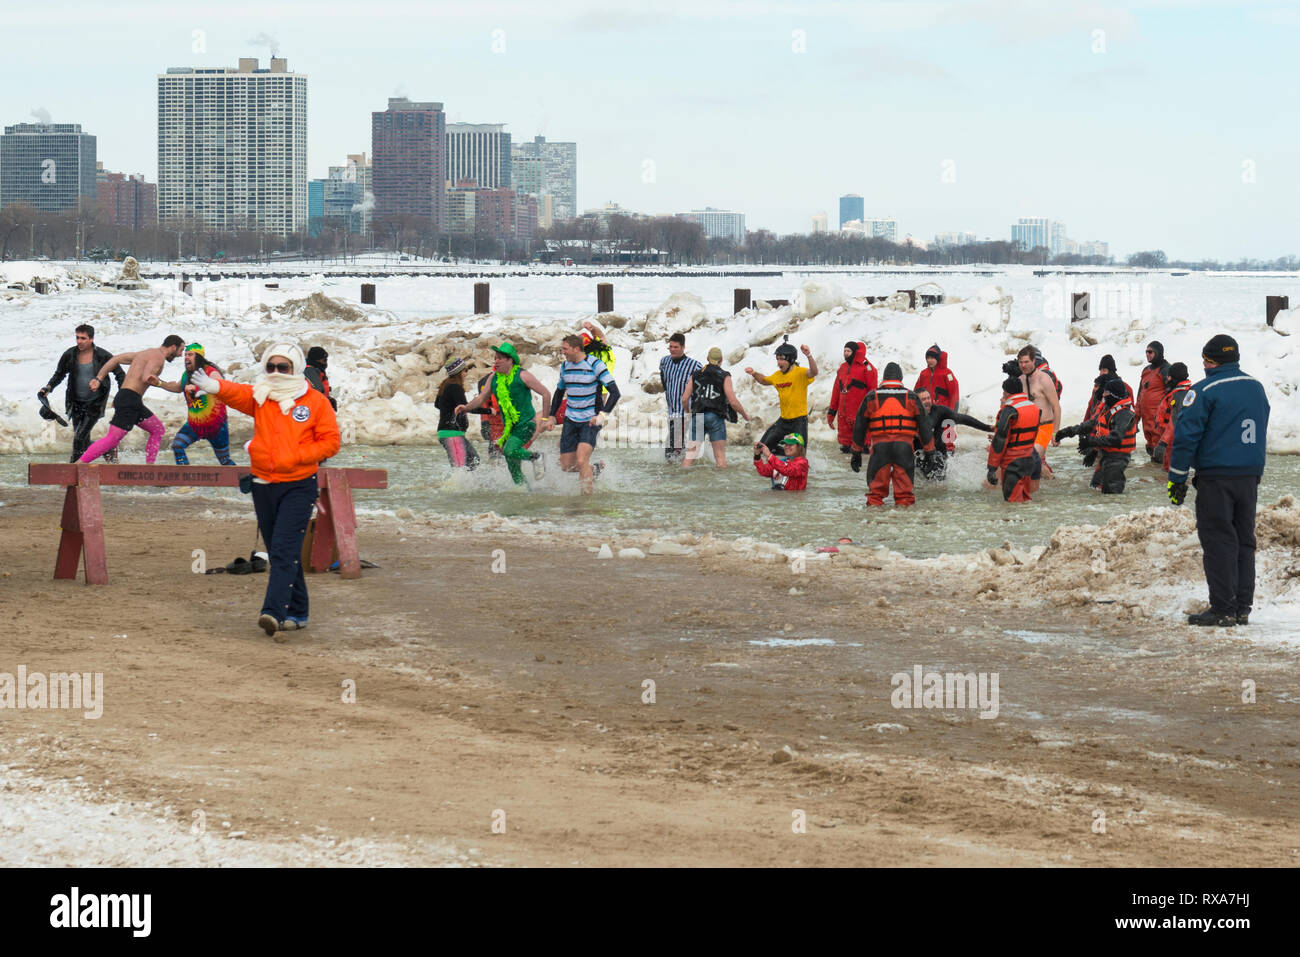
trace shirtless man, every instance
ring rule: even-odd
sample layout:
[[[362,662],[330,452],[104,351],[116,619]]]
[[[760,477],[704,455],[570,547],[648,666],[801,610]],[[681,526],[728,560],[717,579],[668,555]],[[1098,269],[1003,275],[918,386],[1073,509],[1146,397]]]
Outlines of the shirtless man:
[[[1050,477],[1051,471],[1047,467],[1045,457],[1046,448],[1050,445],[1053,434],[1061,418],[1059,400],[1055,385],[1051,377],[1036,366],[1035,361],[1037,353],[1033,345],[1027,345],[1018,352],[1017,358],[1021,373],[1020,380],[1025,392],[1040,410],[1040,423],[1035,442],[1035,448],[1043,465],[1045,473]]]
[[[103,378],[119,365],[128,365],[129,369],[113,403],[114,411],[107,435],[91,445],[78,461],[86,464],[108,451],[115,448],[131,429],[139,425],[149,433],[146,448],[146,463],[154,464],[162,443],[165,430],[161,421],[143,405],[143,396],[152,382],[156,384],[165,363],[172,361],[183,352],[185,345],[180,336],[168,335],[160,347],[116,355],[103,365],[98,375],[90,380],[89,386],[93,392],[98,389]]]

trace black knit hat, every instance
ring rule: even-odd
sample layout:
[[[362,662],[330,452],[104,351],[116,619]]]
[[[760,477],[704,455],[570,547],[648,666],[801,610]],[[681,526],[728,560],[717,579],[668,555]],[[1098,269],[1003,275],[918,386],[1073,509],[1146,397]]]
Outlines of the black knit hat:
[[[1002,387],[1004,393],[1011,395],[1016,395],[1023,391],[1021,380],[1016,377],[1009,377],[1003,382]]]
[[[1118,398],[1124,398],[1127,394],[1127,390],[1126,386],[1120,378],[1111,378],[1105,383],[1104,390],[1106,394]]]
[[[1185,363],[1177,362],[1171,365],[1167,376],[1172,383],[1180,382],[1189,378],[1189,370]]]
[[[927,359],[933,356],[937,359],[942,358],[942,350],[938,344],[935,344],[928,348],[925,354],[925,358]]]
[[[1117,369],[1114,357],[1110,354],[1104,354],[1099,363],[1099,370],[1104,369],[1114,373]]]
[[[885,366],[882,376],[882,380],[897,381],[901,381],[902,377],[902,370],[898,363],[894,362],[890,362]]]
[[[313,346],[308,351],[305,358],[307,362],[314,363],[328,359],[328,353],[323,347],[317,346]]]
[[[1239,362],[1240,357],[1236,340],[1225,334],[1218,334],[1209,340],[1203,349],[1202,357],[1219,364]]]

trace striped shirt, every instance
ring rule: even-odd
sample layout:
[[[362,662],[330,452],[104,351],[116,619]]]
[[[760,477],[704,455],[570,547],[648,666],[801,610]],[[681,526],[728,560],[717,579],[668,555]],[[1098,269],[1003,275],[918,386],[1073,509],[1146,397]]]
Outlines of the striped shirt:
[[[590,421],[599,410],[597,404],[600,387],[613,384],[613,378],[602,361],[591,356],[578,362],[565,361],[561,367],[559,377],[559,388],[563,388],[566,401],[565,419],[580,423]]]
[[[661,360],[659,369],[666,393],[667,408],[669,415],[678,416],[683,414],[681,399],[687,383],[695,372],[703,368],[699,362],[684,355],[676,361],[672,356],[665,356]]]

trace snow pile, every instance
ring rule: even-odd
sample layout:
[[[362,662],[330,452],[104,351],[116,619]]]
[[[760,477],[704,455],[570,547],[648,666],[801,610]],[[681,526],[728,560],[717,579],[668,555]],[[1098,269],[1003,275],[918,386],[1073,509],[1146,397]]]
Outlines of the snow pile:
[[[806,280],[794,294],[791,300],[793,315],[802,318],[811,318],[821,313],[830,311],[845,304],[846,296],[839,286],[829,281]]]
[[[1043,603],[1083,606],[1100,603],[1111,614],[1121,618],[1170,617],[1203,610],[1206,604],[1203,556],[1197,535],[1194,509],[1190,503],[1182,508],[1158,507],[1114,517],[1102,525],[1063,526],[1056,531],[1047,547],[1025,554],[1012,548],[992,549],[979,555],[970,570],[985,570],[977,589],[982,599],[1032,606]],[[1300,508],[1290,494],[1257,510],[1256,595],[1252,623],[1285,625],[1293,622],[1300,610]]]

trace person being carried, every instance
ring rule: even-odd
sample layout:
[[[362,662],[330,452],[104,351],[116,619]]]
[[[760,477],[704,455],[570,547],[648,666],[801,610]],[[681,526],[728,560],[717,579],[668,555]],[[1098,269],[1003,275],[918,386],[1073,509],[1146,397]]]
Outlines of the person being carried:
[[[917,438],[914,450],[917,467],[926,479],[936,481],[945,481],[948,462],[955,452],[951,451],[955,446],[955,426],[964,425],[985,432],[993,432],[995,427],[975,418],[955,411],[947,406],[935,404],[928,390],[920,389],[915,392],[928,416],[932,437],[929,447],[922,447]],[[937,448],[942,441],[944,449]]]
[[[464,358],[457,358],[444,367],[445,377],[438,387],[434,404],[439,413],[437,437],[447,454],[449,462],[453,468],[475,469],[479,463],[479,456],[466,434],[468,430],[468,415],[463,412],[456,414],[457,408],[468,403],[464,385],[464,374],[470,363]]]
[[[501,436],[498,442],[515,485],[526,485],[520,462],[540,459],[540,453],[528,451],[527,446],[536,434],[540,425],[544,426],[549,420],[547,416],[537,417],[533,404],[531,392],[541,396],[542,408],[550,408],[551,392],[530,373],[523,370],[516,348],[508,341],[492,349],[496,356],[492,373],[482,391],[469,402],[454,409],[454,415],[474,411],[485,406],[490,398],[495,398],[503,423]]]
[[[187,389],[214,395],[230,407],[253,418],[253,437],[249,445],[253,504],[270,563],[267,586],[258,624],[269,636],[307,627],[309,608],[307,587],[301,560],[304,539],[318,491],[317,474],[320,462],[336,454],[342,442],[335,412],[323,394],[311,388],[303,373],[306,362],[298,345],[282,341],[267,348],[261,360],[266,372],[252,385],[210,378],[201,368],[191,373]]]
[[[47,396],[64,378],[68,378],[65,400],[65,408],[73,430],[73,446],[70,461],[76,463],[91,444],[91,431],[104,414],[111,388],[106,387],[98,391],[90,389],[90,381],[99,376],[103,368],[112,358],[112,354],[105,349],[94,344],[94,328],[87,323],[75,328],[75,345],[67,349],[60,357],[54,374],[43,388],[38,391],[39,397]],[[124,380],[123,370],[119,367],[111,370],[120,388]],[[116,455],[110,452],[109,461],[115,461]]]
[[[573,333],[562,340],[561,351],[564,357],[555,392],[551,398],[550,410],[553,417],[562,402],[566,403],[566,411],[560,438],[560,467],[564,472],[579,472],[580,490],[585,495],[593,493],[593,469],[591,457],[606,416],[620,399],[620,392],[612,376],[602,361],[586,354],[582,337]],[[598,399],[602,389],[609,395],[602,408]],[[553,427],[553,423],[547,422],[546,431]]]
[[[1162,402],[1157,422],[1158,439],[1153,458],[1159,463],[1164,471],[1169,472],[1173,441],[1177,420],[1181,411],[1183,399],[1191,385],[1188,368],[1183,362],[1172,363],[1169,369],[1168,389]]]
[[[171,447],[176,465],[189,465],[186,448],[197,440],[208,440],[220,465],[236,465],[230,455],[228,422],[226,405],[213,395],[185,389],[195,370],[200,369],[210,378],[218,379],[223,375],[218,366],[206,358],[203,345],[191,342],[186,348],[184,355],[185,370],[177,382],[163,382],[156,375],[149,378],[149,383],[170,392],[185,394],[187,399],[187,421],[174,437]]]
[[[1124,492],[1126,484],[1125,470],[1135,449],[1138,423],[1132,400],[1127,394],[1123,382],[1117,379],[1111,379],[1106,382],[1103,403],[1103,410],[1098,418],[1060,430],[1053,443],[1059,445],[1060,439],[1078,435],[1080,448],[1098,450],[1099,460],[1092,477],[1091,486],[1100,489],[1103,494],[1119,494]]]
[[[776,422],[766,430],[759,441],[770,448],[778,444],[783,437],[792,433],[807,437],[807,420],[809,408],[807,396],[809,383],[814,380],[818,372],[818,366],[807,345],[801,345],[800,350],[808,359],[808,369],[798,366],[798,351],[786,340],[774,351],[779,371],[768,376],[762,375],[749,366],[744,371],[760,383],[774,387],[778,394],[780,416]]]
[[[837,438],[841,453],[849,453],[852,440],[853,427],[858,408],[866,394],[878,386],[877,369],[867,360],[865,341],[849,341],[844,346],[844,361],[837,372],[827,415],[827,424],[837,432]]]
[[[855,421],[850,466],[855,473],[861,471],[863,446],[869,436],[871,440],[871,451],[867,467],[869,485],[867,500],[868,506],[882,506],[886,495],[892,490],[895,504],[904,507],[914,504],[915,442],[923,448],[932,447],[933,437],[929,419],[916,394],[903,386],[901,366],[891,361],[885,368],[880,386],[865,397]]]
[[[754,464],[759,475],[770,479],[772,488],[776,490],[793,491],[806,490],[810,464],[804,454],[805,442],[803,436],[797,433],[789,433],[781,439],[782,455],[773,454],[766,444],[759,442],[754,445]]]
[[[738,415],[748,421],[750,417],[735,394],[730,373],[722,369],[723,354],[719,347],[715,346],[708,351],[706,366],[694,373],[685,388],[682,398],[683,407],[691,412],[690,438],[691,443],[683,460],[682,465],[689,468],[698,458],[706,438],[711,442],[716,468],[726,468],[727,421],[735,422]]]
[[[114,412],[107,435],[90,445],[77,461],[87,463],[115,448],[131,429],[139,424],[148,434],[146,449],[146,462],[154,465],[166,431],[160,419],[143,405],[143,396],[149,387],[151,376],[155,380],[165,365],[181,354],[186,344],[178,335],[169,335],[163,341],[162,346],[113,356],[88,383],[92,391],[97,391],[105,377],[119,365],[129,365],[129,370],[113,402]]]
[[[1053,434],[1061,420],[1059,381],[1039,359],[1038,349],[1028,344],[1017,353],[1017,361],[1020,369],[1021,389],[1040,409],[1039,430],[1035,443],[1044,476],[1051,477],[1051,470],[1046,461],[1046,449],[1052,442]]]
[[[1158,420],[1168,386],[1170,363],[1164,359],[1164,347],[1160,341],[1151,341],[1146,348],[1146,363],[1142,370],[1135,406],[1140,417],[1146,451],[1151,462],[1158,461],[1154,450],[1159,440]]]
[[[1029,502],[1041,475],[1041,465],[1035,446],[1039,428],[1040,409],[1022,390],[1021,378],[1009,377],[1003,384],[1002,404],[991,439],[988,460],[987,482],[991,486],[1001,485],[1004,502]]]

